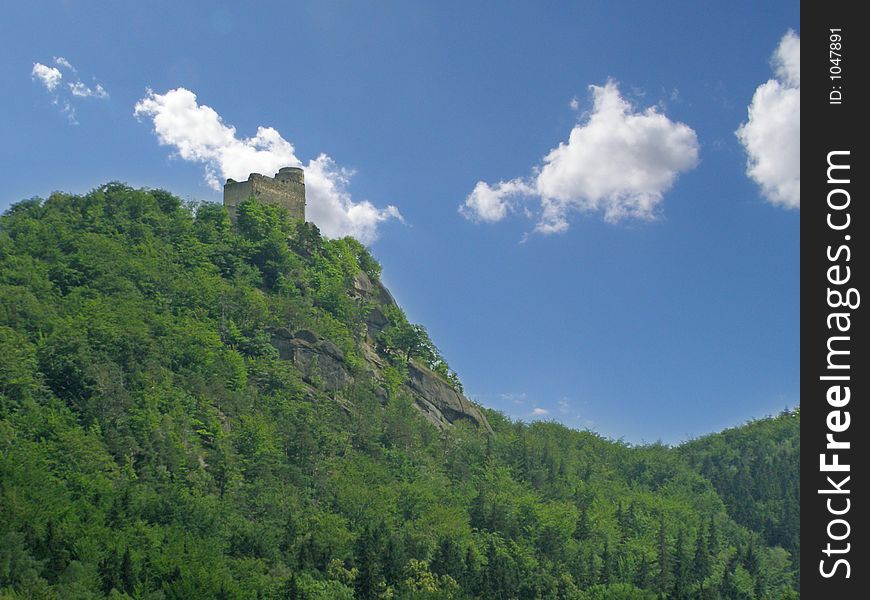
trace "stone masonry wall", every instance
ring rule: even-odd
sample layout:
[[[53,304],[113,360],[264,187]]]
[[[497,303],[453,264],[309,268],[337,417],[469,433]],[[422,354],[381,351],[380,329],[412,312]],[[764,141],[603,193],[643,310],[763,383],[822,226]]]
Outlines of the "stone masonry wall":
[[[275,179],[258,174],[251,173],[247,181],[239,182],[229,179],[224,187],[224,204],[232,221],[236,221],[236,209],[241,202],[252,196],[265,203],[280,205],[287,209],[292,218],[305,220],[305,186],[300,179]]]

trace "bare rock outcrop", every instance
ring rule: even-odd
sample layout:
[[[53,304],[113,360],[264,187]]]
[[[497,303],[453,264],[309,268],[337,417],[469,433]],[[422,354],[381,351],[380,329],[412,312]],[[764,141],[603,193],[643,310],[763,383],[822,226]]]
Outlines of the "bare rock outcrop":
[[[354,378],[345,360],[344,353],[333,343],[308,330],[293,331],[286,328],[273,331],[271,342],[282,359],[292,361],[301,372],[304,380],[311,385],[332,393],[340,391],[352,383]],[[491,435],[493,431],[480,408],[454,389],[451,385],[435,372],[413,361],[408,361],[408,377],[401,389],[409,394],[424,417],[439,429],[443,429],[460,420],[469,421]],[[363,343],[363,356],[366,370],[377,382],[386,363],[369,344]],[[385,389],[378,387],[376,392],[383,402],[387,401],[388,395]]]
[[[440,427],[445,423],[453,423],[461,419],[466,419],[477,425],[491,435],[493,432],[486,418],[478,407],[451,386],[437,374],[425,367],[410,361],[408,365],[408,379],[405,386],[410,392],[418,407],[429,420]]]
[[[334,344],[310,331],[306,330],[291,332],[287,329],[280,329],[273,333],[271,340],[272,345],[277,349],[281,358],[292,361],[301,372],[306,381],[315,385],[321,385],[327,391],[334,392],[346,387],[352,380],[345,363],[344,353]]]

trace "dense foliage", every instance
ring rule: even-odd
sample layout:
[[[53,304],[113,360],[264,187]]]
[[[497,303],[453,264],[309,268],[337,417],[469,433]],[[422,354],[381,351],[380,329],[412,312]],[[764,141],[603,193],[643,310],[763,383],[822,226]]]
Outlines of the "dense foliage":
[[[59,194],[14,205],[0,220],[0,598],[61,598],[518,599],[795,598],[796,513],[776,503],[796,499],[796,413],[674,449],[659,445],[632,447],[551,423],[520,424],[488,410],[493,437],[461,421],[442,433],[424,419],[397,385],[382,399],[363,367],[362,326],[370,305],[348,291],[360,270],[376,280],[381,269],[358,241],[323,239],[314,226],[289,220],[280,210],[251,201],[240,206],[237,226],[231,226],[221,206],[185,206],[169,193],[108,184],[82,197]],[[334,395],[305,383],[292,363],[280,359],[270,342],[271,329],[290,326],[312,330],[340,347],[355,382]],[[410,325],[399,310],[377,343],[397,379],[408,360],[424,361],[458,386],[458,382],[422,328]]]
[[[761,534],[769,545],[783,547],[792,554],[796,569],[799,565],[800,508],[799,497],[800,421],[798,411],[784,411],[777,419],[764,419],[684,444],[679,451],[688,460],[689,464],[711,481],[728,509],[730,516],[737,522]]]

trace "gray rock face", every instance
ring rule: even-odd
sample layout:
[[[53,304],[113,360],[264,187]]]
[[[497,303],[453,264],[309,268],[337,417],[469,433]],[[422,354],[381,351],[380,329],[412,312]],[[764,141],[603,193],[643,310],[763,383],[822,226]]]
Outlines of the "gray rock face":
[[[280,358],[292,361],[302,373],[304,380],[313,386],[333,392],[343,389],[353,381],[342,351],[331,342],[308,330],[298,330],[280,329],[272,333],[271,343],[279,352]],[[469,420],[492,436],[492,430],[482,411],[437,374],[424,366],[409,361],[408,368],[408,378],[402,387],[414,400],[417,407],[428,420],[439,429],[443,429],[460,419]],[[368,341],[362,343],[362,353],[367,371],[378,381],[387,362],[375,351],[372,343],[389,323],[383,311],[384,307],[397,305],[391,294],[380,281],[373,281],[364,273],[360,273],[354,278],[352,294],[361,299],[371,301],[374,305],[366,319]],[[385,404],[388,392],[378,387],[378,395]]]
[[[396,302],[389,290],[378,280],[373,283],[375,300],[381,304],[397,306]]]
[[[443,428],[445,423],[452,423],[460,419],[467,419],[483,429],[492,436],[493,432],[481,410],[464,396],[456,391],[437,374],[423,366],[410,362],[407,367],[409,376],[406,386],[424,415],[439,428]]]
[[[371,301],[374,305],[366,317],[365,322],[368,336],[371,340],[375,340],[379,334],[389,323],[382,309],[387,306],[397,306],[395,301],[388,289],[379,280],[373,281],[363,272],[359,272],[355,277],[353,283],[353,292],[359,299]]]
[[[321,384],[327,390],[333,392],[344,388],[351,382],[352,378],[345,365],[343,352],[331,342],[318,336],[312,332],[304,330],[293,333],[283,328],[273,333],[271,343],[279,352],[279,356],[283,359],[292,361],[300,370],[305,380],[313,384]]]
[[[390,323],[382,311],[380,307],[376,306],[371,309],[366,318],[367,335],[373,340],[375,340],[380,332],[384,330]]]
[[[367,298],[371,296],[374,290],[374,285],[366,273],[361,271],[354,277],[353,284],[354,292],[360,297]]]

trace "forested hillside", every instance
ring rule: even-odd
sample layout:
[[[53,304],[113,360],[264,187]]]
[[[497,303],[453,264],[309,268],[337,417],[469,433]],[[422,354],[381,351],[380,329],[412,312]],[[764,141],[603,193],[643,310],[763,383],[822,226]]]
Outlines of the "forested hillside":
[[[800,505],[799,490],[800,429],[799,410],[784,412],[776,418],[764,419],[684,444],[679,450],[691,466],[711,481],[735,521],[762,534],[768,545],[784,547],[792,554],[795,567],[799,566]]]
[[[231,225],[222,206],[185,204],[167,192],[107,184],[84,196],[59,194],[15,204],[0,220],[0,598],[538,599],[780,599],[796,597],[798,412],[758,422],[676,448],[659,445],[633,447],[551,423],[522,424],[467,402],[459,380],[421,326],[410,324],[379,282],[380,265],[353,239],[327,240],[310,224],[291,221],[281,210],[249,201],[239,207],[238,225]]]

